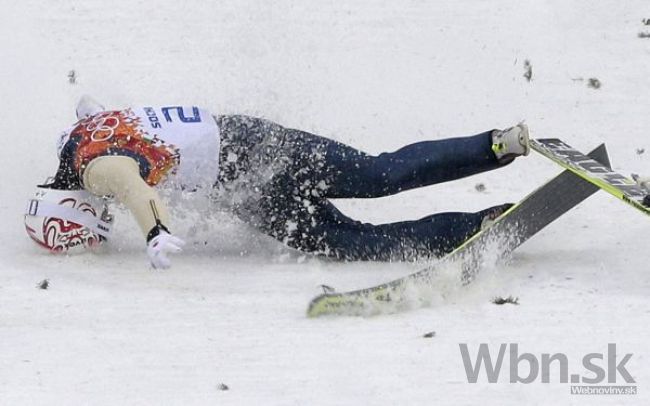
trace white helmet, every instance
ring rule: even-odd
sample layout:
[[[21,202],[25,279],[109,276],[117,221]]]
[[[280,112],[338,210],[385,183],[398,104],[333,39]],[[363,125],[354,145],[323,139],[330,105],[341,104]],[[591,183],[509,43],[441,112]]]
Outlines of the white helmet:
[[[84,190],[63,190],[53,189],[46,185],[38,185],[35,197],[28,201],[24,219],[27,233],[32,240],[42,247],[53,253],[78,253],[99,245],[108,238],[111,229],[112,217],[108,212],[105,199],[97,197]]]

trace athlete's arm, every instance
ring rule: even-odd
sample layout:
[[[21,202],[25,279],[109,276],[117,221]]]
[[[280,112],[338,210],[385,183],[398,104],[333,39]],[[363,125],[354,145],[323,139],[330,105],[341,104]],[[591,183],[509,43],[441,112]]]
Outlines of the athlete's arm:
[[[94,159],[89,163],[83,174],[83,183],[87,191],[99,196],[112,195],[129,209],[134,216],[147,240],[152,238],[151,233],[158,234],[162,229],[168,232],[169,217],[168,212],[155,189],[149,185],[141,178],[137,162],[132,158],[124,156],[103,156]]]
[[[154,268],[168,268],[171,264],[166,254],[170,252],[178,252],[184,244],[182,240],[170,234],[167,224],[169,224],[169,215],[157,192],[141,178],[138,164],[132,158],[123,156],[103,156],[92,160],[87,167],[83,175],[83,182],[87,190],[96,195],[112,195],[132,212],[145,236],[147,241],[147,253]]]

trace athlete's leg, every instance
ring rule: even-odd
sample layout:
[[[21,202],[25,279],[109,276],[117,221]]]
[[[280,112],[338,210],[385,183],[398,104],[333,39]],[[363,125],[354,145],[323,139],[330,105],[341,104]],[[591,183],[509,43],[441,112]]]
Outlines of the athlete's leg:
[[[338,143],[329,143],[326,156],[326,166],[329,177],[327,196],[332,198],[369,197],[377,197],[393,194],[410,189],[453,180],[500,167],[495,155],[491,149],[492,141],[492,130],[471,137],[455,138],[433,141],[426,141],[408,145],[394,152],[371,156]]]
[[[343,214],[332,204],[327,202],[311,213],[309,222],[298,222],[294,233],[285,240],[292,247],[330,257],[346,260],[377,260],[381,261],[408,260],[442,256],[450,252],[480,230],[482,222],[487,218],[495,218],[511,205],[498,206],[475,213],[445,213],[435,214],[418,220],[376,225],[354,221]]]
[[[251,156],[258,161],[262,158],[263,164],[257,163],[258,169],[249,172],[275,173],[287,170],[292,172],[303,181],[305,188],[319,187],[315,192],[321,197],[336,198],[367,198],[384,196],[415,188],[456,179],[501,167],[492,148],[492,130],[474,136],[422,142],[408,145],[394,152],[373,156],[336,141],[302,131],[286,128],[266,120],[243,116],[220,116],[220,126],[228,136],[223,139],[222,151],[233,150],[231,139],[235,133],[236,144],[244,145],[233,153],[234,159],[222,161],[222,173],[226,175],[243,160],[250,167]]]
[[[381,165],[395,164],[394,159],[405,159],[405,155],[418,155],[419,149],[432,150],[431,145],[419,146],[415,144],[395,153],[373,158],[340,143],[300,131],[286,129],[274,123],[250,117],[228,116],[219,118],[222,131],[221,182],[239,217],[255,227],[292,247],[306,251],[349,260],[379,260],[406,259],[418,255],[441,255],[453,249],[479,229],[485,213],[446,213],[430,216],[420,220],[380,225],[365,224],[351,220],[335,208],[327,199],[333,187],[335,197],[371,197],[397,191],[395,183],[413,185],[423,182],[447,180],[451,177],[473,173],[477,168],[468,170],[460,164],[457,172],[407,180],[389,178],[388,182],[380,181],[384,188],[371,185],[368,177],[377,176],[376,172]],[[341,168],[347,165],[352,172],[367,159],[377,161],[367,165],[365,175],[341,176]],[[484,137],[480,135],[471,140],[452,141],[457,146],[467,143],[467,148],[474,146]],[[494,166],[489,155],[479,169]],[[428,165],[423,157],[421,163],[408,163],[416,167]],[[482,156],[482,148],[473,148],[480,151],[474,155]]]

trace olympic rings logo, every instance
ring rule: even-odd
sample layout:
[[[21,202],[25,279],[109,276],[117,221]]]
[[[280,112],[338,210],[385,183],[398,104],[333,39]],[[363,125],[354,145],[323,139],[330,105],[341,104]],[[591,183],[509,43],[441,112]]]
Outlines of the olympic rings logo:
[[[120,123],[118,118],[112,115],[112,113],[106,113],[94,117],[90,123],[86,127],[87,131],[91,132],[91,140],[95,142],[107,141],[112,138],[116,130]]]

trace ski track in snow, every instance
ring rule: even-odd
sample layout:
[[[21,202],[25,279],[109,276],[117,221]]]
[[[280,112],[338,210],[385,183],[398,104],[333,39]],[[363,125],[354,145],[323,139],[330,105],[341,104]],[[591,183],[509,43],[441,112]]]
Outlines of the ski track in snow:
[[[198,104],[217,112],[260,115],[288,126],[319,133],[376,153],[423,139],[472,134],[525,120],[536,137],[559,137],[585,152],[606,141],[615,170],[649,174],[650,152],[648,101],[650,90],[650,40],[637,37],[650,13],[648,1],[436,1],[221,1],[215,2],[71,1],[10,3],[4,0],[0,24],[0,132],[4,140],[0,158],[2,167],[0,257],[0,405],[123,405],[258,404],[271,405],[590,404],[649,404],[650,287],[648,242],[649,221],[601,191],[521,247],[509,263],[489,268],[473,285],[430,308],[368,318],[305,318],[306,305],[322,283],[344,290],[368,286],[415,271],[419,264],[333,263],[292,253],[223,216],[192,225],[198,217],[176,217],[175,229],[192,232],[194,244],[166,271],[149,270],[140,235],[130,217],[118,212],[115,244],[99,255],[55,257],[36,251],[24,233],[21,212],[33,186],[54,172],[56,135],[74,121],[74,107],[81,94],[89,94],[111,107],[145,104]],[[579,362],[584,353],[605,351],[608,343],[617,343],[620,352],[634,354],[627,366],[640,390],[637,396],[574,396],[552,371],[552,383],[508,384],[507,360],[499,383],[489,384],[483,372],[477,384],[467,383],[458,343],[467,343],[474,352],[479,344],[518,343],[522,352],[568,354],[571,373],[585,373]],[[535,154],[502,170],[373,201],[339,202],[345,212],[366,221],[393,221],[448,210],[476,210],[524,196],[560,170]],[[492,305],[493,296],[518,296],[520,305]],[[532,82],[523,77],[525,59],[532,64]],[[599,78],[601,89],[588,88],[588,78]],[[48,291],[35,288],[46,277],[51,282]],[[77,83],[69,84],[68,73],[74,69]],[[479,181],[487,187],[485,193],[474,190]],[[435,338],[421,337],[434,330]]]

